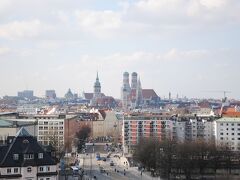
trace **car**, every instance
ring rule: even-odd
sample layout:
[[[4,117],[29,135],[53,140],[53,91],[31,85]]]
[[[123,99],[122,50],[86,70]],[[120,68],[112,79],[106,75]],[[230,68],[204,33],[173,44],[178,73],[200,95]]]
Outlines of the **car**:
[[[100,172],[100,173],[104,173],[105,172],[104,168],[100,166],[99,168]]]
[[[110,158],[111,154],[112,153],[108,153],[107,158]]]
[[[102,161],[106,162],[104,161],[108,160],[104,157],[102,157]]]
[[[114,164],[112,160],[110,163],[110,166],[114,166]]]
[[[115,155],[112,157],[119,158],[121,157],[119,155]]]

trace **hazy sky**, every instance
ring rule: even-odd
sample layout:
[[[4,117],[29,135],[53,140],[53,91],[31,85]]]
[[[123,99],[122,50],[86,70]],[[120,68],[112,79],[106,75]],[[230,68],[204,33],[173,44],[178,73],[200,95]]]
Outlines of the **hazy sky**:
[[[102,90],[105,94],[120,98],[120,90],[122,83],[122,75],[124,71],[132,72],[136,71],[140,76],[143,88],[153,88],[162,97],[167,95],[170,90],[174,97],[177,93],[181,96],[196,97],[222,97],[224,93],[208,93],[203,91],[214,90],[227,90],[232,91],[228,97],[240,98],[240,4],[240,0],[0,0],[0,96],[9,95],[16,95],[18,90],[33,89],[36,96],[44,96],[45,89],[55,89],[58,96],[63,96],[69,87],[75,93],[92,92],[97,70],[102,86]]]

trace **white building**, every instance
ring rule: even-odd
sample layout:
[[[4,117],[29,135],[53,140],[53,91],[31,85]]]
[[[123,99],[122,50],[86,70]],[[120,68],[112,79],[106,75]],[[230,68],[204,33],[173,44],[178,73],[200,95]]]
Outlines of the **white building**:
[[[38,140],[41,144],[46,145],[53,144],[57,146],[58,148],[62,148],[64,145],[64,119],[59,119],[58,116],[40,116],[42,117],[38,117]]]
[[[201,118],[203,117],[180,117],[173,120],[173,138],[175,138],[177,140],[182,142],[187,140],[188,141],[194,141],[198,139],[200,139],[206,142],[209,142],[214,141],[215,137],[214,135],[215,135],[214,121],[210,117],[206,118],[208,117]]]
[[[240,118],[235,118],[223,117],[215,122],[216,136],[216,141],[219,146],[228,146],[231,150],[235,151],[239,151],[240,149]]]

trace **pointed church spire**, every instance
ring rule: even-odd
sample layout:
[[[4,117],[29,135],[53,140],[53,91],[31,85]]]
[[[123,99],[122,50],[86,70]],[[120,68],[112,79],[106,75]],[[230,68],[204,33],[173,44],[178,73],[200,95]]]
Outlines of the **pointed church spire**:
[[[97,70],[97,74],[96,81],[99,81],[98,72]]]

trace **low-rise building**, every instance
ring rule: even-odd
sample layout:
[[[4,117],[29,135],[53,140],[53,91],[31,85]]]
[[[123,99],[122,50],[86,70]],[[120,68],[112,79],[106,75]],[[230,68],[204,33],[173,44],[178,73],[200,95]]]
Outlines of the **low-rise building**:
[[[7,144],[0,146],[0,179],[9,179],[20,180],[24,179],[31,180],[57,180],[57,164],[50,154],[44,151],[44,150],[34,137],[29,134],[23,127],[18,132],[15,137],[9,137]]]

